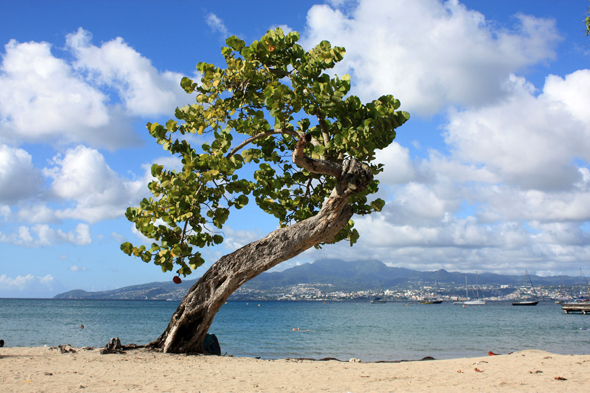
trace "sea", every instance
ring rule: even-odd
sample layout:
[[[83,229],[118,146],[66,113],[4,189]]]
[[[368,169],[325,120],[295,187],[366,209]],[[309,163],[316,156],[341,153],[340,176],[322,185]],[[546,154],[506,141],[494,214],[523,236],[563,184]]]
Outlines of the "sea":
[[[218,338],[223,354],[242,357],[259,357],[263,359],[298,358],[336,358],[342,360],[357,358],[363,361],[378,361],[417,360],[428,356],[438,359],[487,356],[489,351],[502,354],[528,349],[537,349],[562,354],[590,354],[590,315],[563,313],[559,305],[552,302],[541,302],[535,307],[516,307],[506,302],[489,302],[484,306],[463,306],[445,302],[441,304],[423,305],[417,303],[395,302],[372,304],[368,301],[356,302],[302,302],[227,302],[218,313],[209,331]],[[102,347],[113,337],[119,337],[123,344],[145,344],[158,337],[166,327],[179,302],[164,301],[91,300],[23,299],[0,299],[0,339],[4,339],[6,347],[71,345],[77,347],[89,346]]]

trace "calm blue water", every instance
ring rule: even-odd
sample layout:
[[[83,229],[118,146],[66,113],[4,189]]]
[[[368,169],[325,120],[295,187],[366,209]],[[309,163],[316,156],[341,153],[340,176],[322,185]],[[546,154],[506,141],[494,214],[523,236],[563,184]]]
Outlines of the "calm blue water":
[[[400,303],[372,304],[365,302],[259,302],[230,302],[222,307],[209,331],[218,337],[223,352],[236,356],[259,356],[263,358],[306,357],[318,358],[333,357],[346,360],[354,356],[365,361],[415,359],[430,356],[438,359],[483,356],[489,351],[504,353],[526,349],[540,349],[563,354],[590,354],[590,315],[564,314],[558,304],[542,303],[535,307],[514,307],[507,303],[489,303],[485,306],[463,307],[449,303],[426,305]],[[104,346],[111,337],[120,337],[123,343],[144,344],[158,337],[165,328],[178,302],[27,299],[0,299],[0,338],[6,340],[6,346],[56,346],[60,344],[71,344],[75,346]],[[294,333],[293,328],[301,329]]]

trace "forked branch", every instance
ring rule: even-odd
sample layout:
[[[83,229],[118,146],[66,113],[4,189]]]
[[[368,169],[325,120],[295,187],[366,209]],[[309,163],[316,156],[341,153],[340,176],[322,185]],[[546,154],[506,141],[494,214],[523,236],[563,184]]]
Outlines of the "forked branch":
[[[342,171],[342,165],[326,160],[320,160],[311,158],[304,155],[304,149],[312,140],[311,135],[307,134],[299,140],[292,155],[293,162],[303,168],[313,173],[319,174],[323,174],[339,178]]]

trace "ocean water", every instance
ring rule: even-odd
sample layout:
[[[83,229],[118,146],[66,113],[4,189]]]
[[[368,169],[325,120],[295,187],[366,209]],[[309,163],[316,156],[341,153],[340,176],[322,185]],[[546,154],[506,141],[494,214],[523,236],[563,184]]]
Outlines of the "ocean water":
[[[513,307],[510,303],[490,302],[484,306],[463,307],[446,302],[439,305],[391,302],[384,304],[372,304],[365,302],[227,302],[216,316],[210,332],[217,336],[223,353],[239,356],[259,357],[269,359],[292,357],[324,358],[331,357],[346,360],[355,357],[364,361],[418,359],[429,356],[439,359],[486,356],[488,351],[504,353],[527,349],[539,349],[562,354],[590,354],[590,315],[564,314],[559,305],[542,301],[537,307]],[[76,346],[103,346],[113,337],[119,337],[123,343],[145,344],[154,339],[165,329],[178,303],[153,301],[18,299],[0,299],[0,338],[5,340],[7,346],[56,346],[61,343]]]

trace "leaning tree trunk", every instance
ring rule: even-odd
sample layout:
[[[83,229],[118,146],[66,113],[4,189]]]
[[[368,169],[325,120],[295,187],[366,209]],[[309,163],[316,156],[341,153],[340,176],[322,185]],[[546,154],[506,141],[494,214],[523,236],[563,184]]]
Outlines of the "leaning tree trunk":
[[[158,339],[148,345],[153,348],[161,348],[164,352],[181,353],[203,353],[203,340],[216,314],[231,294],[246,282],[282,262],[296,256],[315,245],[324,242],[330,242],[348,222],[353,214],[348,202],[350,196],[365,189],[373,178],[370,168],[351,158],[341,169],[336,187],[317,215],[288,227],[277,229],[261,240],[253,242],[218,260],[191,288],[173,315],[168,326]]]

